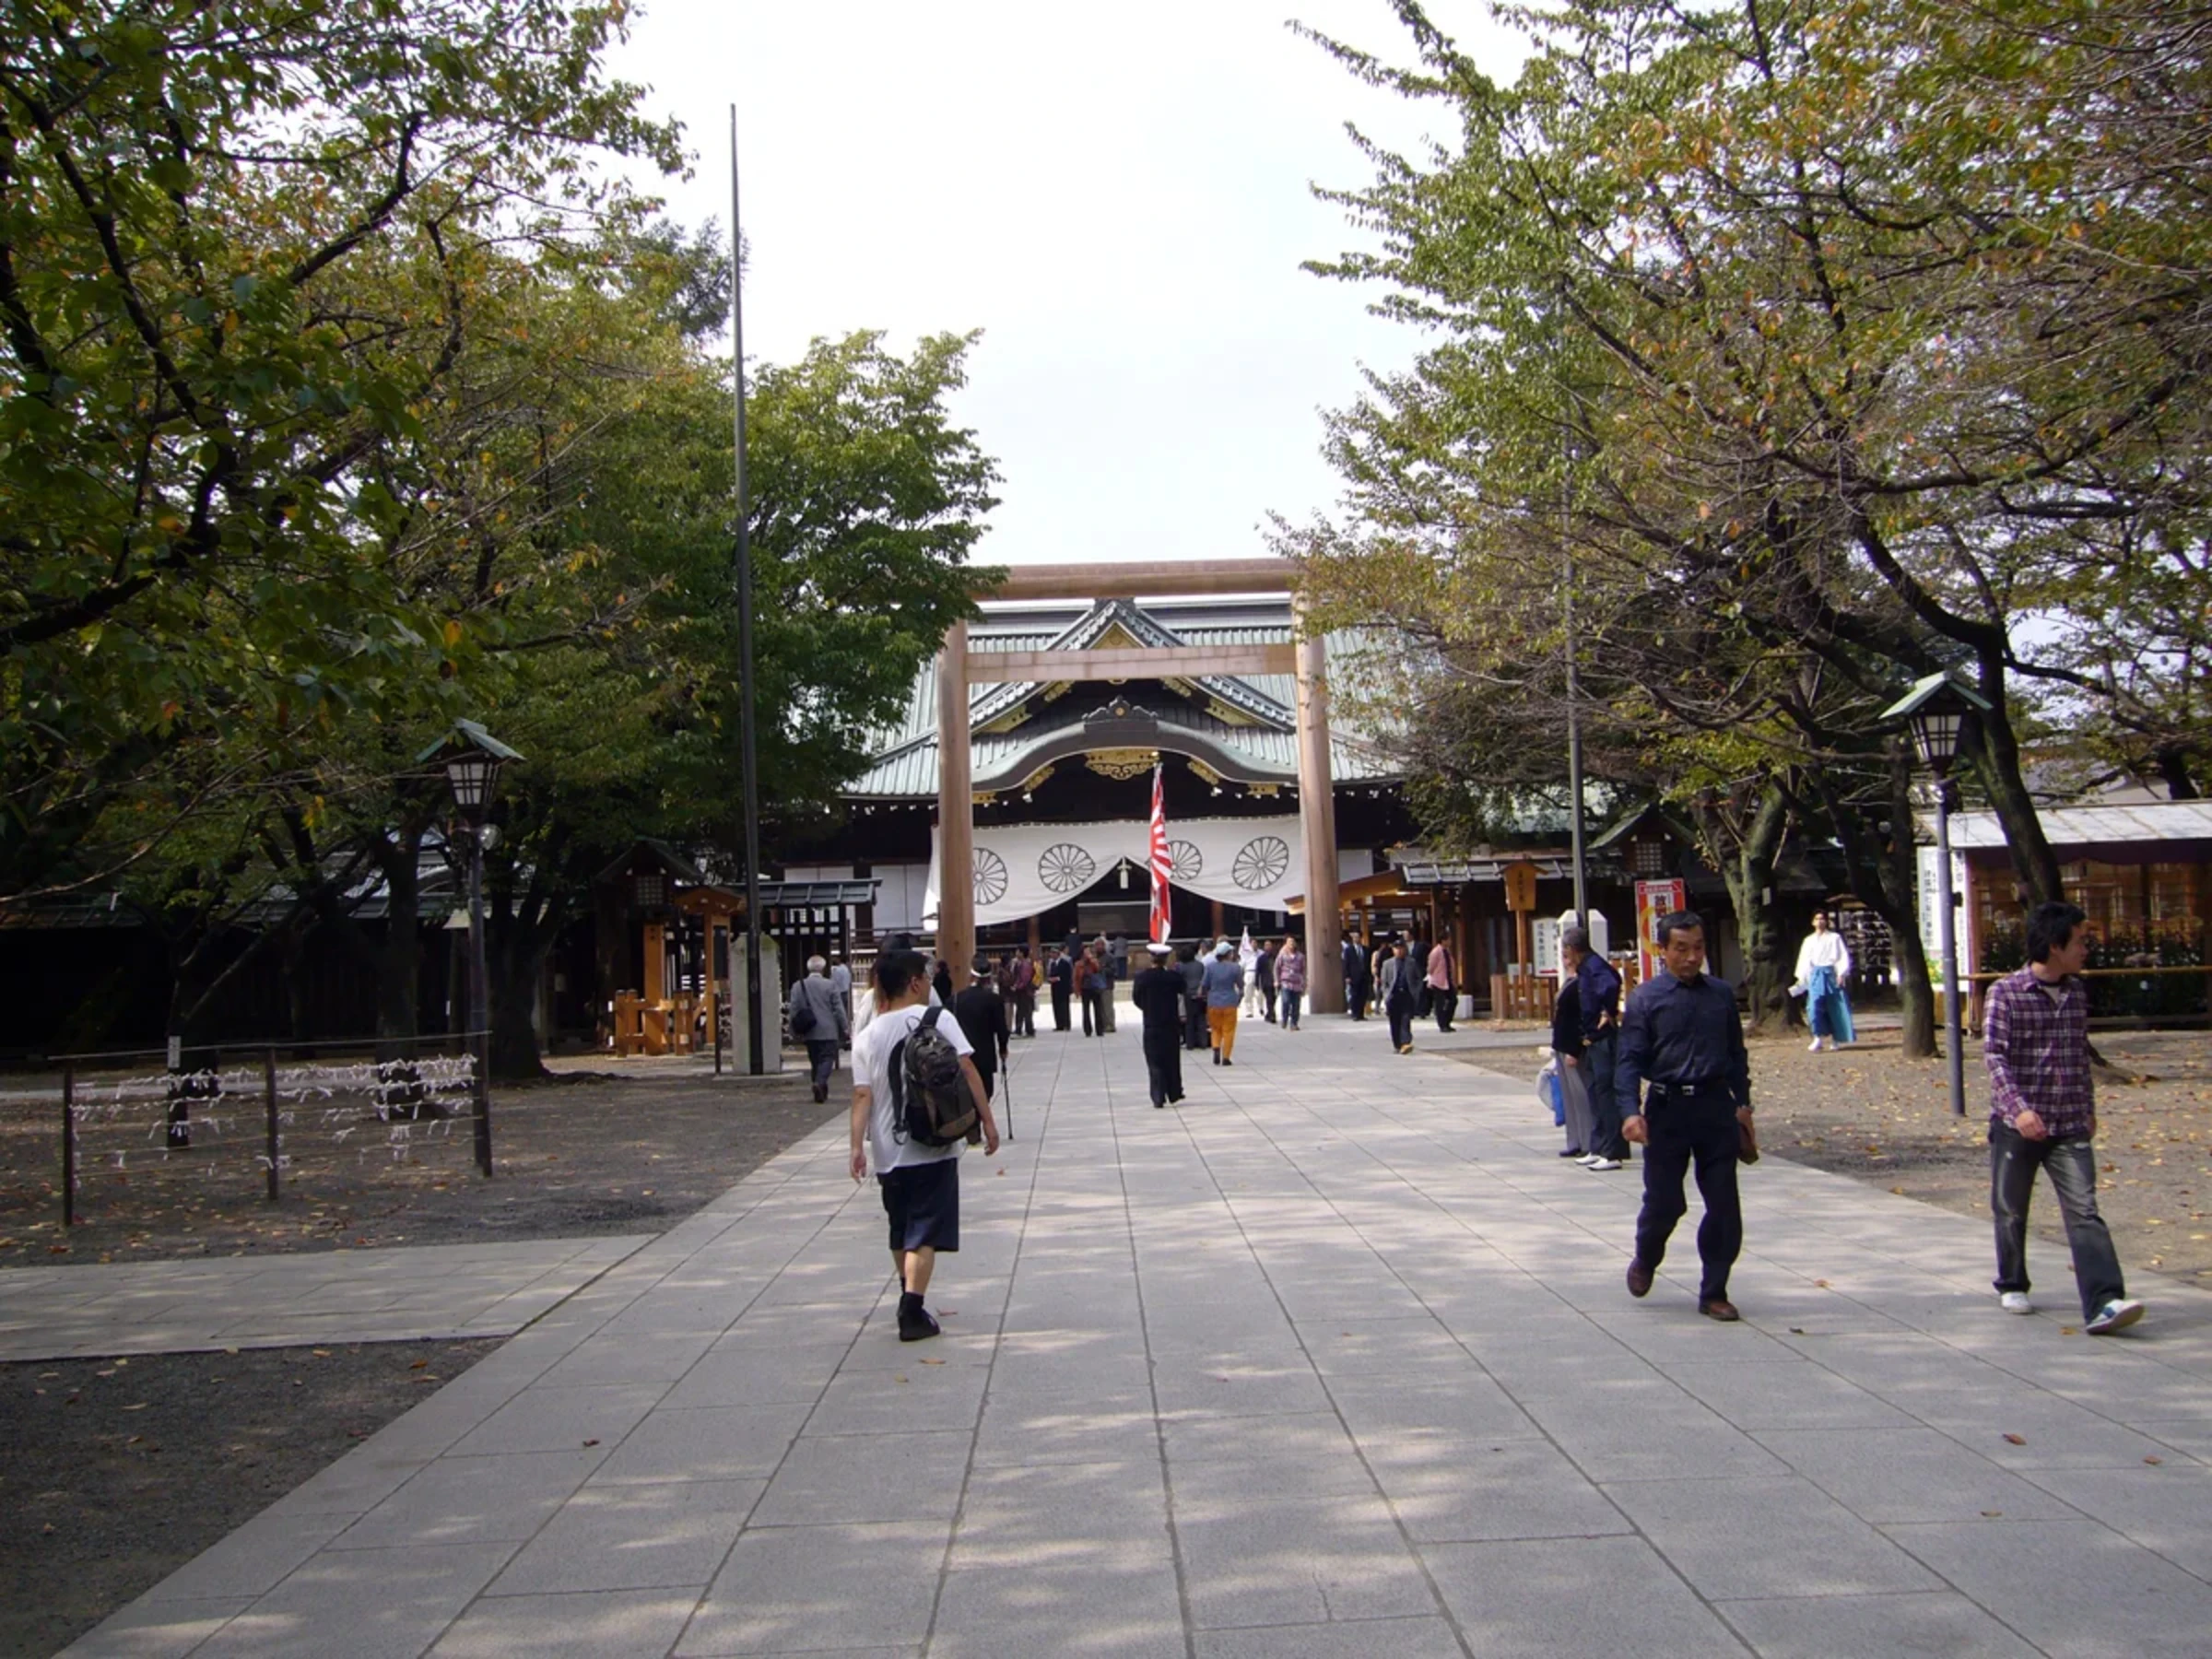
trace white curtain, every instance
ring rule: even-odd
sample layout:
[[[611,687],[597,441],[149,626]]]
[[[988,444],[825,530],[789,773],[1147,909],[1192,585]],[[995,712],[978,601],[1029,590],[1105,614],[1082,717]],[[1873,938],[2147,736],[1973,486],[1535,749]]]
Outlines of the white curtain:
[[[1141,903],[1147,889],[1148,822],[1135,819],[1108,823],[978,828],[975,832],[973,887],[978,924],[1013,922],[1040,912],[1081,894],[1124,858],[1132,862],[1131,891]],[[1301,825],[1297,814],[1277,817],[1170,820],[1168,830],[1174,861],[1171,884],[1211,900],[1265,910],[1281,910],[1306,888]],[[934,923],[940,890],[941,838],[934,829],[924,915]]]

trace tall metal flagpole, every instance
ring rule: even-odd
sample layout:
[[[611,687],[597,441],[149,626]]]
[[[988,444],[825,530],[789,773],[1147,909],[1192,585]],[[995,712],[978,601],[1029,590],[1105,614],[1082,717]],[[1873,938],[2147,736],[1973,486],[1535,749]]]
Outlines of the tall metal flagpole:
[[[748,1072],[757,1076],[765,1073],[761,987],[759,866],[753,611],[753,575],[750,558],[747,469],[746,393],[742,323],[742,239],[738,185],[737,112],[734,102],[730,107],[732,316],[735,403],[735,486],[736,529],[735,568],[740,641],[741,735],[741,784],[744,801],[747,914],[745,938]]]
[[[1575,566],[1571,538],[1571,447],[1562,429],[1562,550],[1564,564],[1564,622],[1565,687],[1571,794],[1571,834],[1573,905],[1578,924],[1588,930],[1591,926],[1586,892],[1585,817],[1584,786],[1579,713],[1578,647],[1574,608]]]

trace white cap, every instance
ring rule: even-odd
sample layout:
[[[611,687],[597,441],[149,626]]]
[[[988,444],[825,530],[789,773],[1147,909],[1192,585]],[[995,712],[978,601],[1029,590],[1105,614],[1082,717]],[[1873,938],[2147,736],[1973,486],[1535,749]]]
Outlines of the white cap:
[[[1164,942],[1149,942],[1147,947],[1151,954],[1163,957],[1172,954],[1173,947],[1171,944]]]

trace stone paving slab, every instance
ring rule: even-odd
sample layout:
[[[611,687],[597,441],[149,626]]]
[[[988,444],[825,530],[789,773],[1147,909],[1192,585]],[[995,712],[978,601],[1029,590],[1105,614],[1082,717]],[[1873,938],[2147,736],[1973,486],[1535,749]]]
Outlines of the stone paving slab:
[[[2063,1250],[2035,1242],[2045,1314],[2018,1320],[1994,1308],[1986,1226],[1771,1157],[1743,1175],[1748,1246],[1732,1288],[1747,1320],[1731,1328],[1698,1317],[1692,1216],[1648,1300],[1620,1287],[1641,1177],[1568,1165],[1525,1081],[1428,1053],[1392,1054],[1381,1025],[1314,1018],[1298,1036],[1247,1024],[1233,1069],[1192,1066],[1182,1108],[1149,1108],[1134,1020],[1103,1041],[1050,1035],[1016,1046],[1017,1141],[963,1164],[963,1250],[939,1265],[941,1341],[899,1344],[877,1191],[845,1176],[842,1125],[825,1126],[663,1237],[629,1250],[482,1362],[79,1642],[76,1653],[385,1653],[1181,1655],[1185,1659],[1745,1654],[2204,1655],[2212,1614],[2212,1297],[2137,1274],[2151,1318],[2109,1342],[2077,1335]]]
[[[335,1251],[304,1254],[17,1268],[0,1271],[0,1362],[410,1339],[452,1339],[511,1335],[651,1241],[646,1236]]]

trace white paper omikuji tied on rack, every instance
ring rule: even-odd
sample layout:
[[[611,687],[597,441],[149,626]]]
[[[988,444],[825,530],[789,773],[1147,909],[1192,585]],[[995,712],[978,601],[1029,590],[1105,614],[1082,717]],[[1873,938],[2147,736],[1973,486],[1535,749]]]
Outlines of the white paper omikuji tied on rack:
[[[276,1068],[273,1077],[280,1135],[287,1139],[300,1127],[302,1109],[314,1112],[313,1129],[334,1150],[345,1147],[365,1123],[382,1124],[387,1132],[381,1142],[358,1147],[359,1157],[385,1156],[402,1161],[421,1144],[449,1139],[453,1123],[470,1111],[475,1076],[474,1060],[468,1055],[429,1055],[407,1061],[405,1088],[395,1088],[389,1063],[300,1064]],[[159,1163],[177,1154],[202,1161],[203,1174],[212,1179],[223,1159],[210,1156],[225,1144],[253,1148],[245,1161],[265,1172],[270,1162],[265,1141],[272,1076],[260,1066],[152,1073],[83,1087],[71,1109],[77,1132],[123,1129],[140,1143],[138,1156]],[[170,1145],[170,1107],[180,1097],[189,1101],[194,1147],[179,1154]],[[101,1153],[113,1171],[127,1173],[132,1165],[128,1149]],[[276,1163],[280,1171],[293,1168],[294,1157],[280,1147]]]

